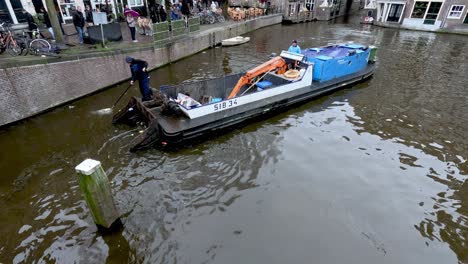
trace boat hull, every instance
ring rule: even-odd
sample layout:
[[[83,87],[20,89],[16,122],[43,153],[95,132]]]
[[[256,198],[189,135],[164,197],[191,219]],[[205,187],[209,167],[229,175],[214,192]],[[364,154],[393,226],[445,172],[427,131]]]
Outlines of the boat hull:
[[[235,46],[240,45],[246,43],[250,41],[250,37],[234,37],[236,38],[227,39],[222,41],[221,45],[224,46]]]
[[[325,82],[314,82],[310,85],[305,86],[298,89],[259,101],[253,102],[242,106],[214,113],[206,116],[193,119],[183,116],[168,116],[161,113],[161,108],[156,108],[145,114],[147,109],[144,105],[138,106],[133,105],[132,108],[138,108],[149,122],[147,130],[134,141],[130,151],[140,150],[153,146],[178,146],[190,143],[199,138],[213,134],[225,129],[236,127],[245,124],[250,120],[266,116],[266,115],[276,113],[278,110],[309,101],[313,98],[345,87],[367,79],[372,76],[375,68],[375,64],[368,64],[365,69],[358,72],[329,81]],[[136,97],[133,104],[142,104]]]

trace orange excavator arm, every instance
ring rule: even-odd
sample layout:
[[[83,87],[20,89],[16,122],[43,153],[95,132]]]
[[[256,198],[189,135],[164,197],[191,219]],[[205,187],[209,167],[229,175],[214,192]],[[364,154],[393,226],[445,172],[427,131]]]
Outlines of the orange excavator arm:
[[[287,68],[287,64],[282,58],[278,56],[250,70],[243,76],[239,80],[236,85],[231,92],[228,97],[229,100],[235,97],[242,87],[247,84],[252,84],[253,79],[258,76],[265,73],[273,71],[278,71],[278,74],[281,74],[285,72]]]

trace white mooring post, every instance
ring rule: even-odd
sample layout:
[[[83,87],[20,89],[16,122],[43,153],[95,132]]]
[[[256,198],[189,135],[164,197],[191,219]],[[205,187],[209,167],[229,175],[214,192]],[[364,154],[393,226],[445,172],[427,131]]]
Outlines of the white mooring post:
[[[74,168],[80,177],[79,182],[81,190],[90,209],[95,223],[99,226],[110,229],[114,222],[115,223],[120,222],[119,216],[112,195],[109,180],[102,167],[100,162],[92,159],[87,159]]]

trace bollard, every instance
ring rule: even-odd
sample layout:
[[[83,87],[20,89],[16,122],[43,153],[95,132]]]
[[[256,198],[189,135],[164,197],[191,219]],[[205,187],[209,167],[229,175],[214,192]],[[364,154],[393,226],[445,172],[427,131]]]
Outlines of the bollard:
[[[85,199],[91,211],[94,221],[98,227],[103,227],[110,230],[114,223],[121,223],[119,217],[112,195],[109,180],[102,167],[100,162],[92,159],[87,159],[74,168],[80,177],[79,183]]]

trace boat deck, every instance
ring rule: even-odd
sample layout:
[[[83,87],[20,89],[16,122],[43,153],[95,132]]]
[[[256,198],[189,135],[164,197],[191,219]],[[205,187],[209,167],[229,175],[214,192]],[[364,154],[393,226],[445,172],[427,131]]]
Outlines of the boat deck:
[[[222,111],[216,112],[207,116],[191,119],[183,115],[173,116],[162,115],[160,106],[156,107],[152,107],[151,102],[141,102],[140,99],[134,98],[137,107],[149,122],[157,119],[164,135],[168,137],[172,137],[179,136],[185,138],[195,137],[199,135],[201,131],[205,132],[219,129],[236,124],[264,113],[278,108],[301,102],[324,93],[332,91],[360,81],[370,77],[373,73],[375,65],[370,64],[365,69],[359,72],[324,82],[319,82],[313,81],[312,85],[295,90],[292,94],[280,94],[268,100],[257,101],[254,105],[243,105],[239,107],[230,108]],[[274,87],[268,89],[275,89]]]

